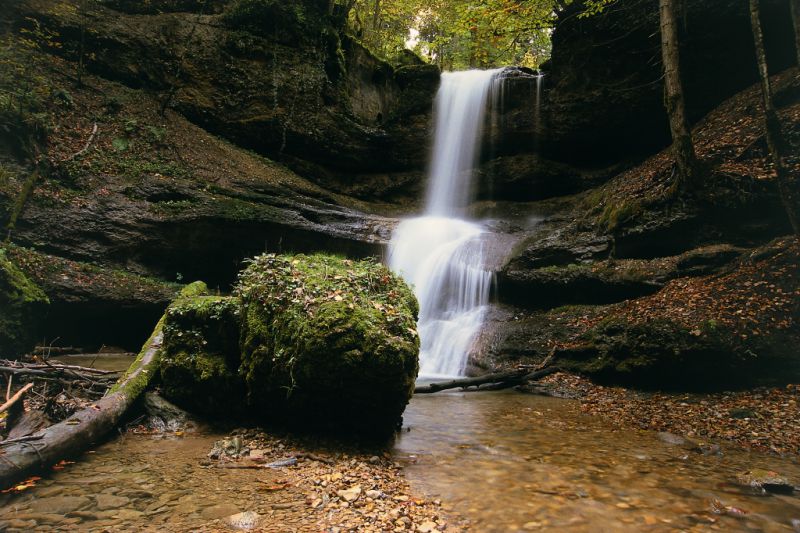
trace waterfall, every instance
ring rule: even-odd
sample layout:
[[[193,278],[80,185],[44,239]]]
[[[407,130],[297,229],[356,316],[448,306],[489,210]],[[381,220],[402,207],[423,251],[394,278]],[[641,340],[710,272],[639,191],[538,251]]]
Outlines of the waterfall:
[[[434,104],[435,134],[424,216],[402,221],[393,233],[389,249],[389,266],[411,284],[420,303],[419,332],[421,342],[420,375],[424,377],[463,375],[472,343],[482,324],[488,302],[493,274],[485,268],[484,242],[485,230],[478,224],[464,219],[467,208],[474,195],[473,174],[479,155],[489,93],[497,75],[502,69],[485,71],[475,70],[442,74],[442,81]]]

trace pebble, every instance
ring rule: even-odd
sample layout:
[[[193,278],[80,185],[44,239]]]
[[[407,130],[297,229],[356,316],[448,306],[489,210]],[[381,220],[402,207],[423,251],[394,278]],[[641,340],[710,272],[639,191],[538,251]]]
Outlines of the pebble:
[[[30,509],[33,513],[41,513],[64,514],[89,507],[92,503],[88,497],[82,496],[54,496],[56,497],[42,498],[38,499],[31,502]]]
[[[220,503],[222,504],[213,505],[202,510],[200,515],[207,520],[219,519],[236,514],[240,510],[237,506],[231,503]]]
[[[240,530],[250,530],[258,527],[262,519],[261,515],[252,511],[248,511],[244,512],[238,513],[229,516],[224,519],[224,522],[232,528]]]
[[[362,492],[362,488],[359,486],[354,486],[348,489],[337,491],[337,495],[343,499],[347,502],[353,502],[358,499]]]
[[[438,531],[436,522],[426,521],[417,527],[417,531],[420,533],[432,533]]]

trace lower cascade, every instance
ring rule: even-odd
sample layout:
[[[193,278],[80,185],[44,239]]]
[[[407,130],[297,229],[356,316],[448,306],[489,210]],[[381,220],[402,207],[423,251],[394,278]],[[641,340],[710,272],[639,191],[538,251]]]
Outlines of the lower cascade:
[[[473,174],[479,152],[489,95],[502,69],[444,73],[434,106],[435,137],[424,216],[403,220],[394,231],[389,248],[389,265],[414,287],[414,291],[420,303],[419,330],[421,343],[420,377],[459,376],[464,374],[471,345],[482,324],[489,299],[493,275],[486,267],[483,240],[486,232],[480,225],[464,219],[466,208],[473,195]]]

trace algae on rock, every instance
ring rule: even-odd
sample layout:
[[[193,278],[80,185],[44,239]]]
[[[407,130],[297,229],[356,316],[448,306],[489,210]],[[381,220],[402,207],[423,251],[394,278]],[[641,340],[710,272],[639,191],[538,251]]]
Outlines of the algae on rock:
[[[4,249],[0,247],[0,356],[9,357],[16,356],[33,347],[44,314],[49,301],[43,291],[32,281],[13,263],[9,260]]]

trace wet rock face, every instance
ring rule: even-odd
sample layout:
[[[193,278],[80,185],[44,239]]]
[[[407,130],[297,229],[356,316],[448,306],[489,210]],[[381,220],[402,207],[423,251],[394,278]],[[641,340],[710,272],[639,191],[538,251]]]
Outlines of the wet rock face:
[[[703,389],[784,384],[800,377],[800,359],[794,346],[800,341],[800,308],[797,303],[798,246],[795,240],[787,238],[774,241],[741,258],[720,274],[698,278],[680,278],[671,282],[655,294],[609,308],[605,317],[596,321],[569,345],[559,350],[556,356],[562,367],[582,372],[603,380],[668,389]],[[696,254],[688,263],[702,259],[704,254]]]
[[[554,34],[552,60],[545,66],[546,136],[543,140],[544,152],[550,157],[570,162],[605,163],[639,153],[649,153],[669,143],[669,132],[663,105],[657,4],[651,0],[626,0],[609,5],[604,14],[578,19],[579,5],[575,3],[562,11]],[[733,1],[691,0],[684,3],[687,10],[680,28],[682,70],[690,119],[696,121],[724,99],[757,81],[752,36],[746,2]],[[793,37],[787,2],[779,0],[761,2],[762,18],[770,66],[775,72],[794,64]]]

